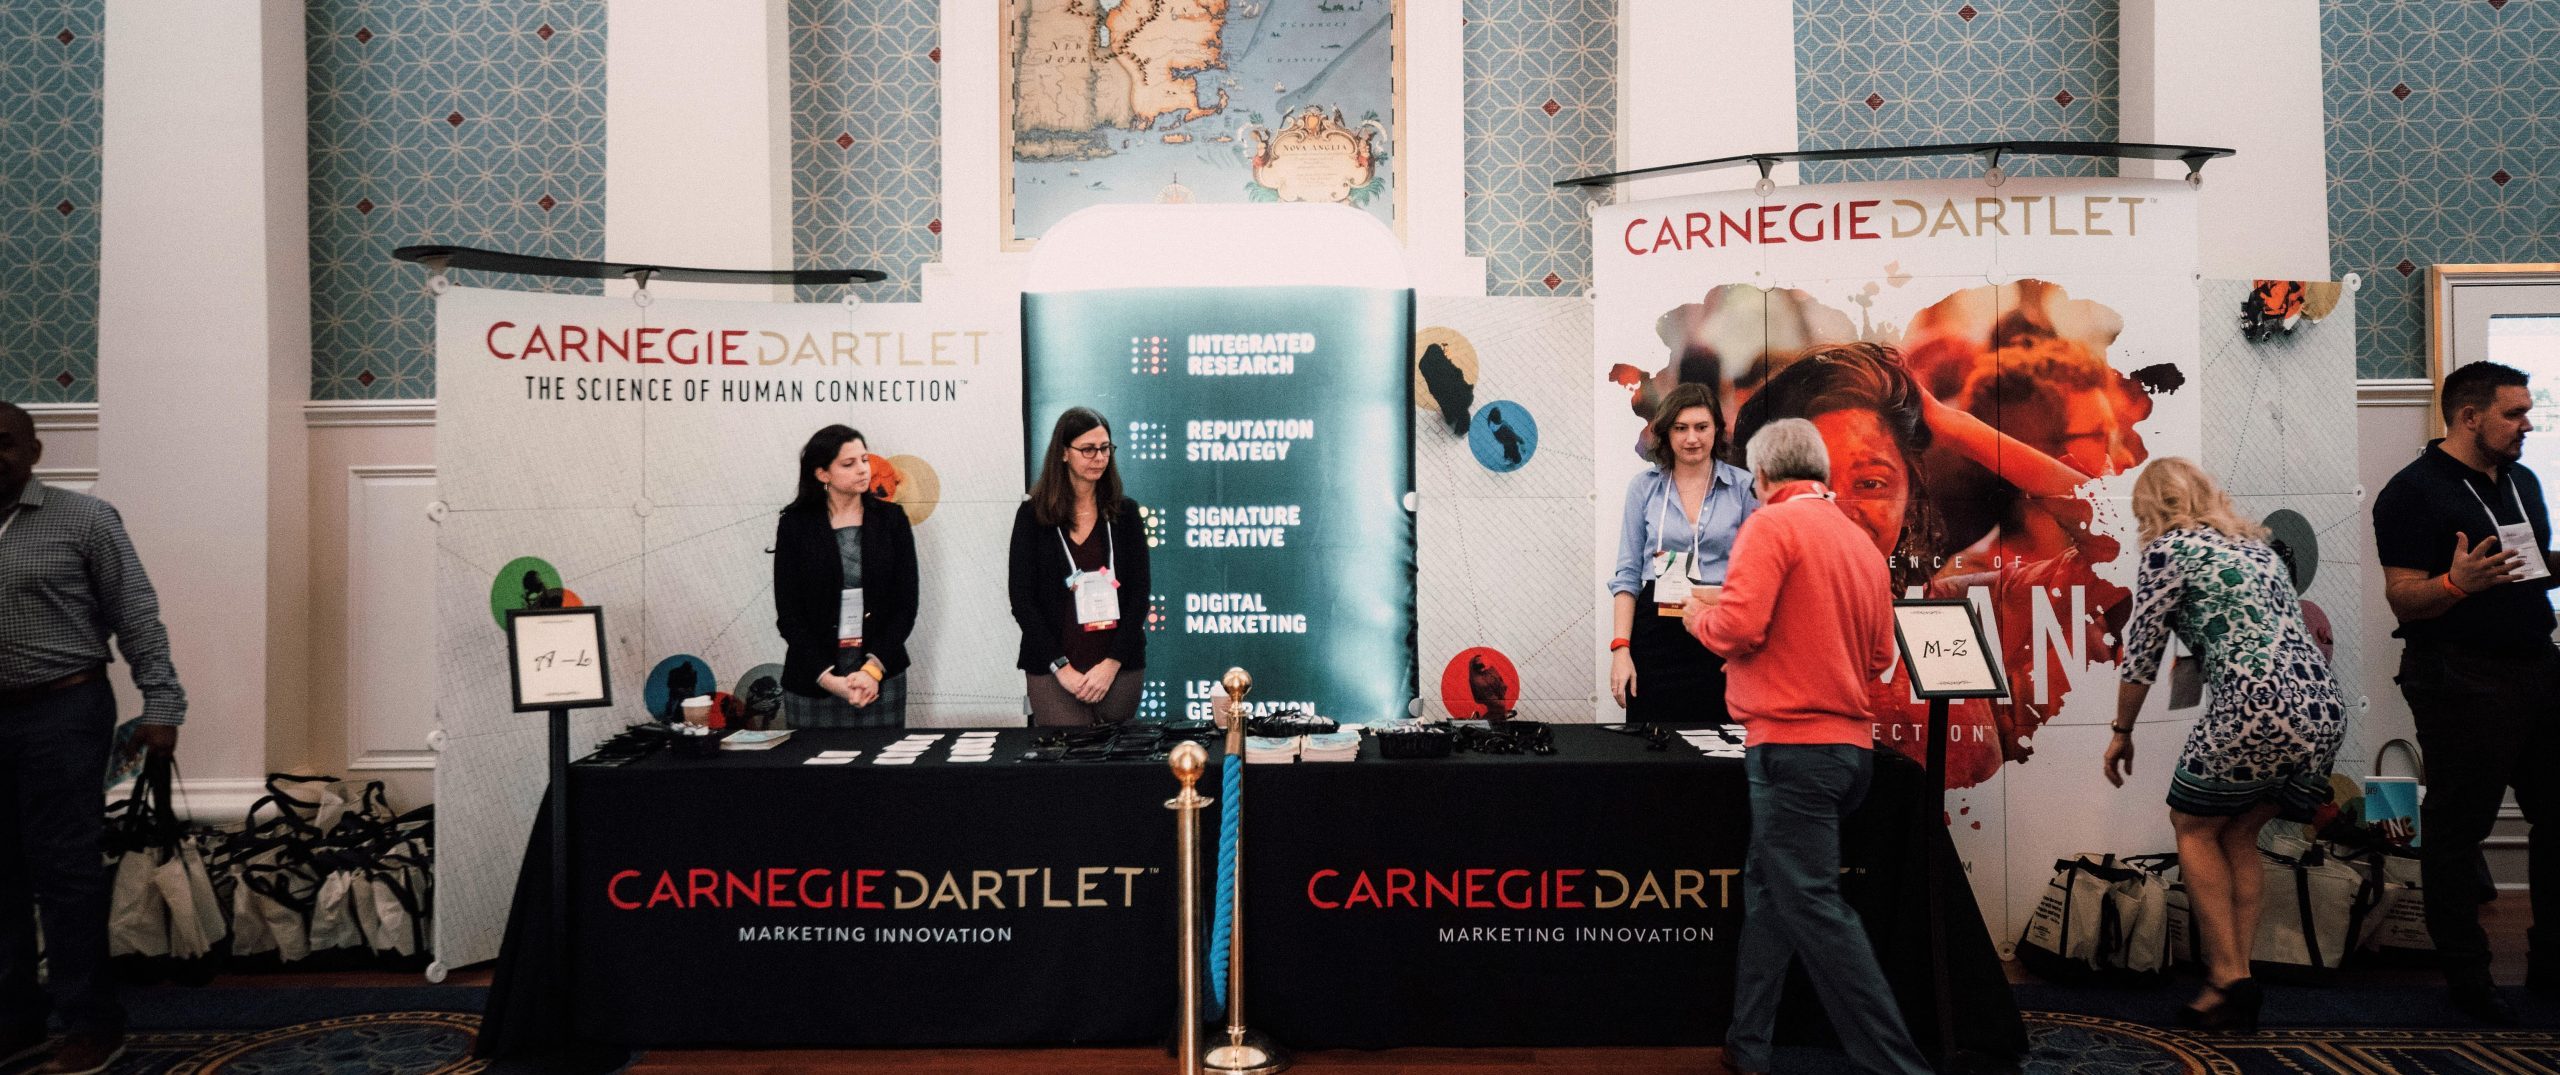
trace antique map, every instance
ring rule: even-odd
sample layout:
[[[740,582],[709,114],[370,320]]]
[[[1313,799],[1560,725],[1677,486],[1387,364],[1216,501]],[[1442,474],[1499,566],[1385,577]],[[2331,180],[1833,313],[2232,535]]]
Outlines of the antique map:
[[[1336,202],[1360,207],[1394,223],[1398,55],[1394,0],[1009,0],[1004,68],[1010,242],[1033,240],[1055,222],[1086,205],[1143,202]]]

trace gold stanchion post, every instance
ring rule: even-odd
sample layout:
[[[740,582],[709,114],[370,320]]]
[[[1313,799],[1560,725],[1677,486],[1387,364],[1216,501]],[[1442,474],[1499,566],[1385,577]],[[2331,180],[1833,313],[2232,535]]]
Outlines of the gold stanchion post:
[[[1242,840],[1239,834],[1230,916],[1226,1043],[1210,1048],[1204,1059],[1205,1071],[1219,1075],[1273,1075],[1286,1069],[1290,1063],[1280,1049],[1266,1038],[1247,1029],[1244,1017],[1243,982],[1244,929],[1242,919],[1245,899]],[[1254,683],[1250,674],[1240,667],[1230,668],[1220,681],[1229,697],[1226,754],[1239,759],[1243,754],[1248,714],[1244,702]],[[1236,809],[1238,804],[1230,802],[1226,809]]]
[[[1177,813],[1178,958],[1180,999],[1177,1050],[1181,1075],[1201,1075],[1200,1028],[1201,1022],[1200,1001],[1201,973],[1199,882],[1199,812],[1214,800],[1199,795],[1195,787],[1205,767],[1208,752],[1196,743],[1184,742],[1170,753],[1169,765],[1180,785],[1179,794],[1164,805]]]

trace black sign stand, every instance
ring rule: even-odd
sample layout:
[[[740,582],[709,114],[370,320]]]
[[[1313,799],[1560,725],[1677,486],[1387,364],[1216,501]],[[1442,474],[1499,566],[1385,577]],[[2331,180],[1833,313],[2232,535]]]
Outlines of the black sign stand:
[[[570,929],[570,840],[569,813],[570,711],[564,707],[549,710],[550,810],[550,879],[551,924],[557,968],[557,978],[564,996],[575,997],[575,972]]]
[[[611,676],[607,659],[601,606],[585,606],[569,608],[509,610],[506,615],[510,681],[516,712],[547,711],[549,726],[549,867],[550,923],[557,984],[563,997],[576,995],[571,937],[571,883],[569,767],[571,759],[570,710],[611,706]],[[525,670],[519,650],[519,624],[533,618],[583,616],[592,619],[593,658],[600,690],[591,697],[526,701]]]
[[[1936,817],[1920,810],[1918,832],[1925,855],[1928,897],[1929,943],[1937,1053],[1933,1058],[1942,1069],[1968,1070],[1979,1065],[1959,1063],[1947,956],[1944,864],[1936,848],[1937,829],[1946,825],[1947,746],[1950,727],[1949,702],[1958,698],[1998,698],[2007,695],[1998,662],[1986,644],[1978,615],[1968,600],[1959,599],[1912,599],[1894,601],[1896,609],[1950,607],[1962,608],[1971,631],[1973,650],[1981,662],[1978,670],[1987,670],[1990,686],[1949,687],[1926,682],[1912,658],[1912,644],[1897,614],[1896,639],[1913,694],[1929,703],[1926,756],[1927,786],[1935,790]]]

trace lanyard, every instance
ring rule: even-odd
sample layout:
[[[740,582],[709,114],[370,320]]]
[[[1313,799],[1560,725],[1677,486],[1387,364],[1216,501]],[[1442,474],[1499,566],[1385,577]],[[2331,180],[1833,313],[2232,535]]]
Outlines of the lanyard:
[[[1076,565],[1071,548],[1066,537],[1066,528],[1062,526],[1057,528],[1057,533],[1061,541],[1062,551],[1066,556],[1070,572],[1067,578],[1067,584],[1072,588],[1077,577],[1083,573]],[[1116,535],[1110,521],[1106,520],[1107,569],[1116,581]]]
[[[1808,482],[1812,487],[1810,491],[1802,492],[1785,498],[1777,503],[1787,503],[1805,499],[1812,499],[1835,500],[1835,494],[1820,482]]]
[[[1662,509],[1665,502],[1675,499],[1678,491],[1675,478],[1665,473],[1662,497],[1656,499],[1653,512],[1652,529],[1656,536],[1656,552],[1662,551],[1662,540],[1666,535],[1663,525]],[[1691,555],[1688,562],[1693,572],[1699,559],[1699,545],[1715,481],[1715,475],[1711,470],[1709,488],[1702,498],[1697,520],[1691,524]]]
[[[2508,525],[2500,523],[2479,493],[2466,479],[2461,484],[2471,493],[2491,520],[2493,528]],[[2530,517],[2521,501],[2520,490],[2515,484],[2510,483],[2510,491],[2519,512],[2520,521],[2525,525],[2530,525]],[[0,533],[5,533],[5,524],[0,524]]]

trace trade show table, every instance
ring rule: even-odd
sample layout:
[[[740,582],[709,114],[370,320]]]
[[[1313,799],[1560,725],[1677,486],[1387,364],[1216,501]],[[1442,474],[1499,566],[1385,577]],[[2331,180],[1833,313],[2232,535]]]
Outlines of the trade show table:
[[[1175,783],[1162,759],[1026,761],[1035,731],[1000,731],[988,761],[953,761],[951,731],[908,764],[877,761],[902,731],[803,731],[772,750],[574,766],[570,774],[575,1028],[582,1037],[628,1045],[1043,1045],[1164,1040],[1176,1014]],[[1715,1045],[1728,1020],[1749,827],[1741,761],[1590,726],[1558,725],[1552,753],[1385,760],[1366,742],[1357,762],[1248,765],[1243,865],[1248,1021],[1288,1047]],[[2024,1037],[2001,970],[1920,768],[1881,750],[1872,794],[1844,827],[1844,882],[1919,1039],[1933,1041],[1926,855],[1941,859],[1958,1043],[1984,1052],[2015,1053]],[[484,1033],[523,1038],[545,993],[547,826],[537,823]],[[1821,1037],[1820,1013],[1799,975],[1787,1007],[1792,1037]],[[1216,806],[1202,813],[1203,885],[1215,876]],[[850,763],[809,764],[824,751],[861,751]],[[1222,797],[1215,757],[1200,791]]]

